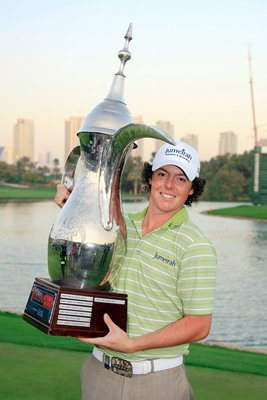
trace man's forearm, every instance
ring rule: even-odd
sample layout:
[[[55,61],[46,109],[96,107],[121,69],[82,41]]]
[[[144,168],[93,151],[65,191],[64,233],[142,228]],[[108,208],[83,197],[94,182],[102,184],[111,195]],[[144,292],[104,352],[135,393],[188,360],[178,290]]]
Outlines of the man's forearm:
[[[134,352],[154,348],[159,348],[172,346],[199,341],[205,338],[208,334],[210,330],[211,324],[212,315],[188,315],[183,318],[168,325],[159,330],[136,338],[130,339],[130,345],[129,352]]]

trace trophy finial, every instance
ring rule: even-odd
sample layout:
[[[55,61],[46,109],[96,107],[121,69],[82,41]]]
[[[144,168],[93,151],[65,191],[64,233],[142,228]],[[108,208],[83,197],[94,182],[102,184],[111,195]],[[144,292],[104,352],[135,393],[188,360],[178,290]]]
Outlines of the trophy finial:
[[[126,106],[124,98],[124,83],[125,79],[124,70],[126,62],[131,58],[131,54],[128,49],[129,47],[129,43],[132,39],[132,23],[130,23],[129,27],[124,37],[125,41],[124,48],[118,52],[118,56],[120,60],[120,66],[118,71],[114,76],[110,89],[105,99],[95,107],[86,117],[78,133],[83,132],[95,132],[113,135],[123,126],[132,123],[132,118],[130,113]]]
[[[132,24],[131,22],[126,33],[124,37],[125,38],[125,42],[124,47],[123,49],[119,51],[118,56],[119,57],[121,61],[119,69],[116,75],[120,75],[125,77],[124,72],[125,65],[127,61],[131,59],[131,54],[128,49],[129,48],[129,44],[132,39]]]

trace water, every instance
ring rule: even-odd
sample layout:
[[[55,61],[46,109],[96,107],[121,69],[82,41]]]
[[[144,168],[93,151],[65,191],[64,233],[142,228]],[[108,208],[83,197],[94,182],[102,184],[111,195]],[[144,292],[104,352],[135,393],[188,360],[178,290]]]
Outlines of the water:
[[[213,242],[217,250],[218,259],[217,291],[212,329],[207,341],[215,343],[256,350],[267,351],[267,318],[266,314],[267,294],[267,223],[255,221],[220,217],[206,215],[201,212],[209,209],[220,208],[234,205],[229,203],[210,203],[204,202],[191,208],[190,213],[192,220],[197,223]],[[0,204],[0,219],[1,223],[0,244],[0,309],[21,314],[23,312],[35,277],[48,277],[47,264],[47,246],[50,230],[60,209],[52,202],[39,202],[35,203],[10,203]],[[146,203],[125,203],[124,208],[125,212],[142,210]]]

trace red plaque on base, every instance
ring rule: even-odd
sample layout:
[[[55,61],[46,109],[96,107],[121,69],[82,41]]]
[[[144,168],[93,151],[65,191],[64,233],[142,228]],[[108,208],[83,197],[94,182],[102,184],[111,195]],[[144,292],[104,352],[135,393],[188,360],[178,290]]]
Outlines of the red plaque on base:
[[[105,291],[78,289],[69,287],[61,286],[50,281],[48,279],[36,278],[33,285],[23,316],[25,320],[44,332],[50,335],[85,337],[96,337],[105,336],[108,332],[108,328],[103,319],[103,315],[107,312],[115,324],[126,332],[127,312],[127,295]]]

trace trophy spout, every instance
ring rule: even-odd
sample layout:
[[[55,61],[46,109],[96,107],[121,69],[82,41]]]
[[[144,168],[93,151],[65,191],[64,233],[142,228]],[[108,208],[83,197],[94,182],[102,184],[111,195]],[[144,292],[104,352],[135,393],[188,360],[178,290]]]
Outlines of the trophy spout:
[[[99,186],[100,191],[99,196],[101,221],[105,230],[112,230],[114,222],[120,226],[120,230],[123,236],[125,232],[121,206],[120,191],[120,182],[125,162],[134,147],[135,147],[134,142],[139,139],[144,138],[154,138],[171,144],[175,144],[175,140],[167,133],[158,127],[154,127],[141,124],[128,124],[117,131],[112,138],[109,147],[109,153],[106,158],[103,157],[100,169]]]

